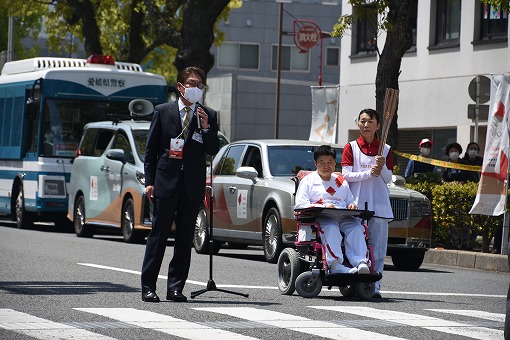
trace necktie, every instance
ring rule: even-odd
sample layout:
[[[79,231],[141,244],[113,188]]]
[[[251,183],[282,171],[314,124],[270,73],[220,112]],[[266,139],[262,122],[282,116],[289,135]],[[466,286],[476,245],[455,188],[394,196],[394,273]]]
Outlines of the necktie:
[[[182,137],[185,141],[187,136],[191,120],[191,113],[190,115],[191,108],[186,106],[185,108],[184,106],[185,113],[186,111],[183,123],[182,133]]]

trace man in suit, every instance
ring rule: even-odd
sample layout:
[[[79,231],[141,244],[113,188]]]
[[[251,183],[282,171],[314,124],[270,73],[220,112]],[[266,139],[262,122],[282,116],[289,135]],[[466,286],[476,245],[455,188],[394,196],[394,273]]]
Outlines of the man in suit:
[[[206,167],[206,154],[215,155],[219,149],[217,113],[210,108],[202,106],[197,102],[202,99],[205,76],[204,71],[197,67],[186,67],[177,76],[177,88],[180,94],[178,100],[156,106],[148,135],[145,157],[145,177],[146,195],[154,203],[152,229],[147,239],[145,254],[143,262],[141,279],[142,289],[142,300],[146,302],[159,302],[160,300],[156,292],[156,283],[172,224],[175,222],[175,234],[174,253],[168,269],[167,292],[166,299],[178,302],[184,302],[188,300],[182,293],[188,275],[190,264],[192,243],[197,215],[205,193]]]

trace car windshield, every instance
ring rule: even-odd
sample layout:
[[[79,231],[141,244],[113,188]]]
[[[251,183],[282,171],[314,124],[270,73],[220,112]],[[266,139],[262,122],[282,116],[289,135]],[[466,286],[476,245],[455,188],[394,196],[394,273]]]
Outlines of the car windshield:
[[[133,130],[132,132],[135,143],[136,149],[138,156],[142,163],[144,162],[144,159],[146,147],[147,138],[149,130],[148,129],[144,129],[142,130]]]
[[[316,170],[314,162],[314,152],[318,146],[310,146],[289,145],[285,146],[268,146],[268,158],[270,170],[273,176],[294,176],[301,170]],[[341,162],[342,150],[337,148],[337,156],[336,158],[337,162],[335,170],[341,172]]]

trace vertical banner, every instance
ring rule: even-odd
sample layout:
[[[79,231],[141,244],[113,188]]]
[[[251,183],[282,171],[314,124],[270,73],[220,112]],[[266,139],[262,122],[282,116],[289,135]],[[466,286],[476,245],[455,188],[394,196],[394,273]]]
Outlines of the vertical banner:
[[[493,75],[491,81],[490,103],[486,142],[484,157],[482,167],[482,174],[479,183],[477,195],[470,213],[497,216],[505,213],[507,186],[507,180],[510,140],[510,76],[498,75]]]
[[[329,143],[336,143],[336,137],[337,123],[339,108],[339,96],[340,88],[339,84],[334,86],[311,86],[312,98],[312,118],[310,136],[308,140]]]

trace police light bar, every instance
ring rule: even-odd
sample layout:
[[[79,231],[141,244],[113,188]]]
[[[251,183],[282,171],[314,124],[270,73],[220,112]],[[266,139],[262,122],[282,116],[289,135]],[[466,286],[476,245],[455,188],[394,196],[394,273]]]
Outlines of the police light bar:
[[[90,55],[87,59],[87,63],[90,64],[96,64],[111,65],[115,65],[115,61],[113,58],[113,57],[106,55]]]

